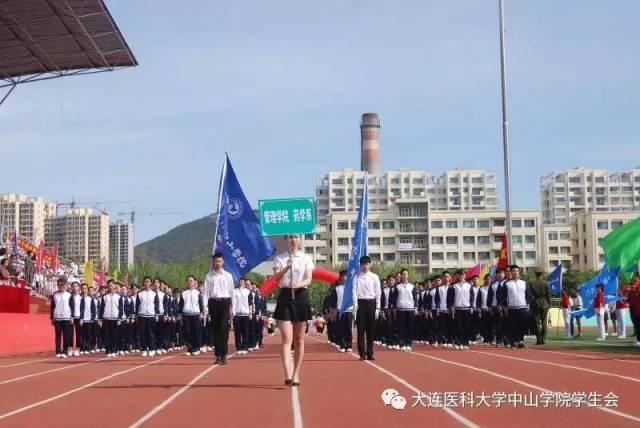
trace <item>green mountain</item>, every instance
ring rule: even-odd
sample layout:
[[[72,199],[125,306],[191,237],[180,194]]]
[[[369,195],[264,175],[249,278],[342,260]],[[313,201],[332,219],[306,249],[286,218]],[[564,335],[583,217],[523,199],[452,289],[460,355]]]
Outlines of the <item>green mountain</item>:
[[[211,254],[213,243],[213,238],[215,231],[215,219],[213,215],[208,216],[177,226],[164,234],[136,246],[134,250],[136,261],[152,261],[160,264],[173,263],[186,263],[190,262],[195,258],[204,254]]]

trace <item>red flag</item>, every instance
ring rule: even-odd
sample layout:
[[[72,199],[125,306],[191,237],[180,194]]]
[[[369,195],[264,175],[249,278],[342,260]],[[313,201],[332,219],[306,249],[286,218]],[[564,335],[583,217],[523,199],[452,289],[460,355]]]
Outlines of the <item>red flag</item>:
[[[41,240],[38,247],[36,254],[36,271],[38,272],[42,271],[43,267],[44,260],[45,254],[45,247],[44,240]]]
[[[105,278],[106,276],[104,272],[97,271],[94,271],[93,274],[93,280],[98,286],[102,286],[106,284]]]
[[[467,280],[473,276],[480,276],[481,270],[481,264],[479,263],[465,271],[464,277],[466,281]]]
[[[497,267],[503,269],[508,265],[508,249],[507,238],[506,233],[502,235],[501,246],[499,258],[497,263]]]
[[[58,249],[57,244],[54,244],[54,245],[51,251],[51,269],[55,270],[56,272],[59,266],[58,263]]]

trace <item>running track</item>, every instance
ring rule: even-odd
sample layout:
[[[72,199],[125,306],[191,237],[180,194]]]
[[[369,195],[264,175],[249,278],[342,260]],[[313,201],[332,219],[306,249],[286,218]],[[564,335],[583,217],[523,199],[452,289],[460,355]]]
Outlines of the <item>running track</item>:
[[[180,426],[185,422],[192,426],[221,426],[302,427],[326,427],[332,424],[373,427],[436,425],[461,427],[518,426],[545,426],[564,423],[582,427],[640,427],[640,355],[535,349],[519,350],[476,346],[470,351],[457,351],[418,345],[409,353],[377,348],[375,362],[360,362],[355,354],[344,354],[327,345],[324,336],[310,334],[306,339],[306,354],[299,388],[284,387],[278,351],[279,336],[265,337],[265,347],[258,352],[232,357],[227,366],[213,366],[211,352],[188,358],[178,351],[150,359],[138,355],[107,359],[100,355],[61,360],[42,355],[0,357],[0,427],[33,426],[44,421],[51,427],[85,426],[146,427]],[[504,405],[500,408],[474,407],[428,408],[415,401],[420,393],[470,392],[490,394],[499,392],[537,395],[544,392],[613,392],[619,397],[618,408],[593,407],[547,408]],[[406,410],[396,410],[382,404],[381,392],[392,387],[407,399]]]

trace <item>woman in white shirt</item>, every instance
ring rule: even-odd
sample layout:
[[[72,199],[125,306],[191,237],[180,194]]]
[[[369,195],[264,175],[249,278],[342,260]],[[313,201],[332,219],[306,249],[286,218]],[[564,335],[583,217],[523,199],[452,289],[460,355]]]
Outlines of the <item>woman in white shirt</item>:
[[[310,257],[298,249],[300,235],[288,235],[289,251],[279,254],[275,259],[274,277],[279,281],[279,293],[276,306],[275,315],[282,337],[281,357],[286,379],[284,383],[288,386],[300,386],[299,374],[304,354],[304,339],[306,322],[312,318],[310,301],[307,286],[311,283],[314,266]],[[294,342],[295,352],[293,362],[291,358],[291,349]]]

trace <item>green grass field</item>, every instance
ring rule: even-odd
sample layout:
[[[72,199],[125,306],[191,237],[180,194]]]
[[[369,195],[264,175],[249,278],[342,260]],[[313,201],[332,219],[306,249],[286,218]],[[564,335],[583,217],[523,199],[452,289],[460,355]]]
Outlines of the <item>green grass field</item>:
[[[626,353],[637,354],[640,359],[640,347],[634,345],[635,341],[635,336],[631,336],[632,328],[627,328],[627,338],[621,339],[615,336],[608,336],[604,342],[600,342],[595,340],[597,336],[596,329],[592,327],[584,327],[581,338],[567,339],[564,338],[564,329],[549,328],[545,347],[548,348],[572,350],[587,350],[616,353]],[[535,348],[534,341],[527,341],[527,345]]]

